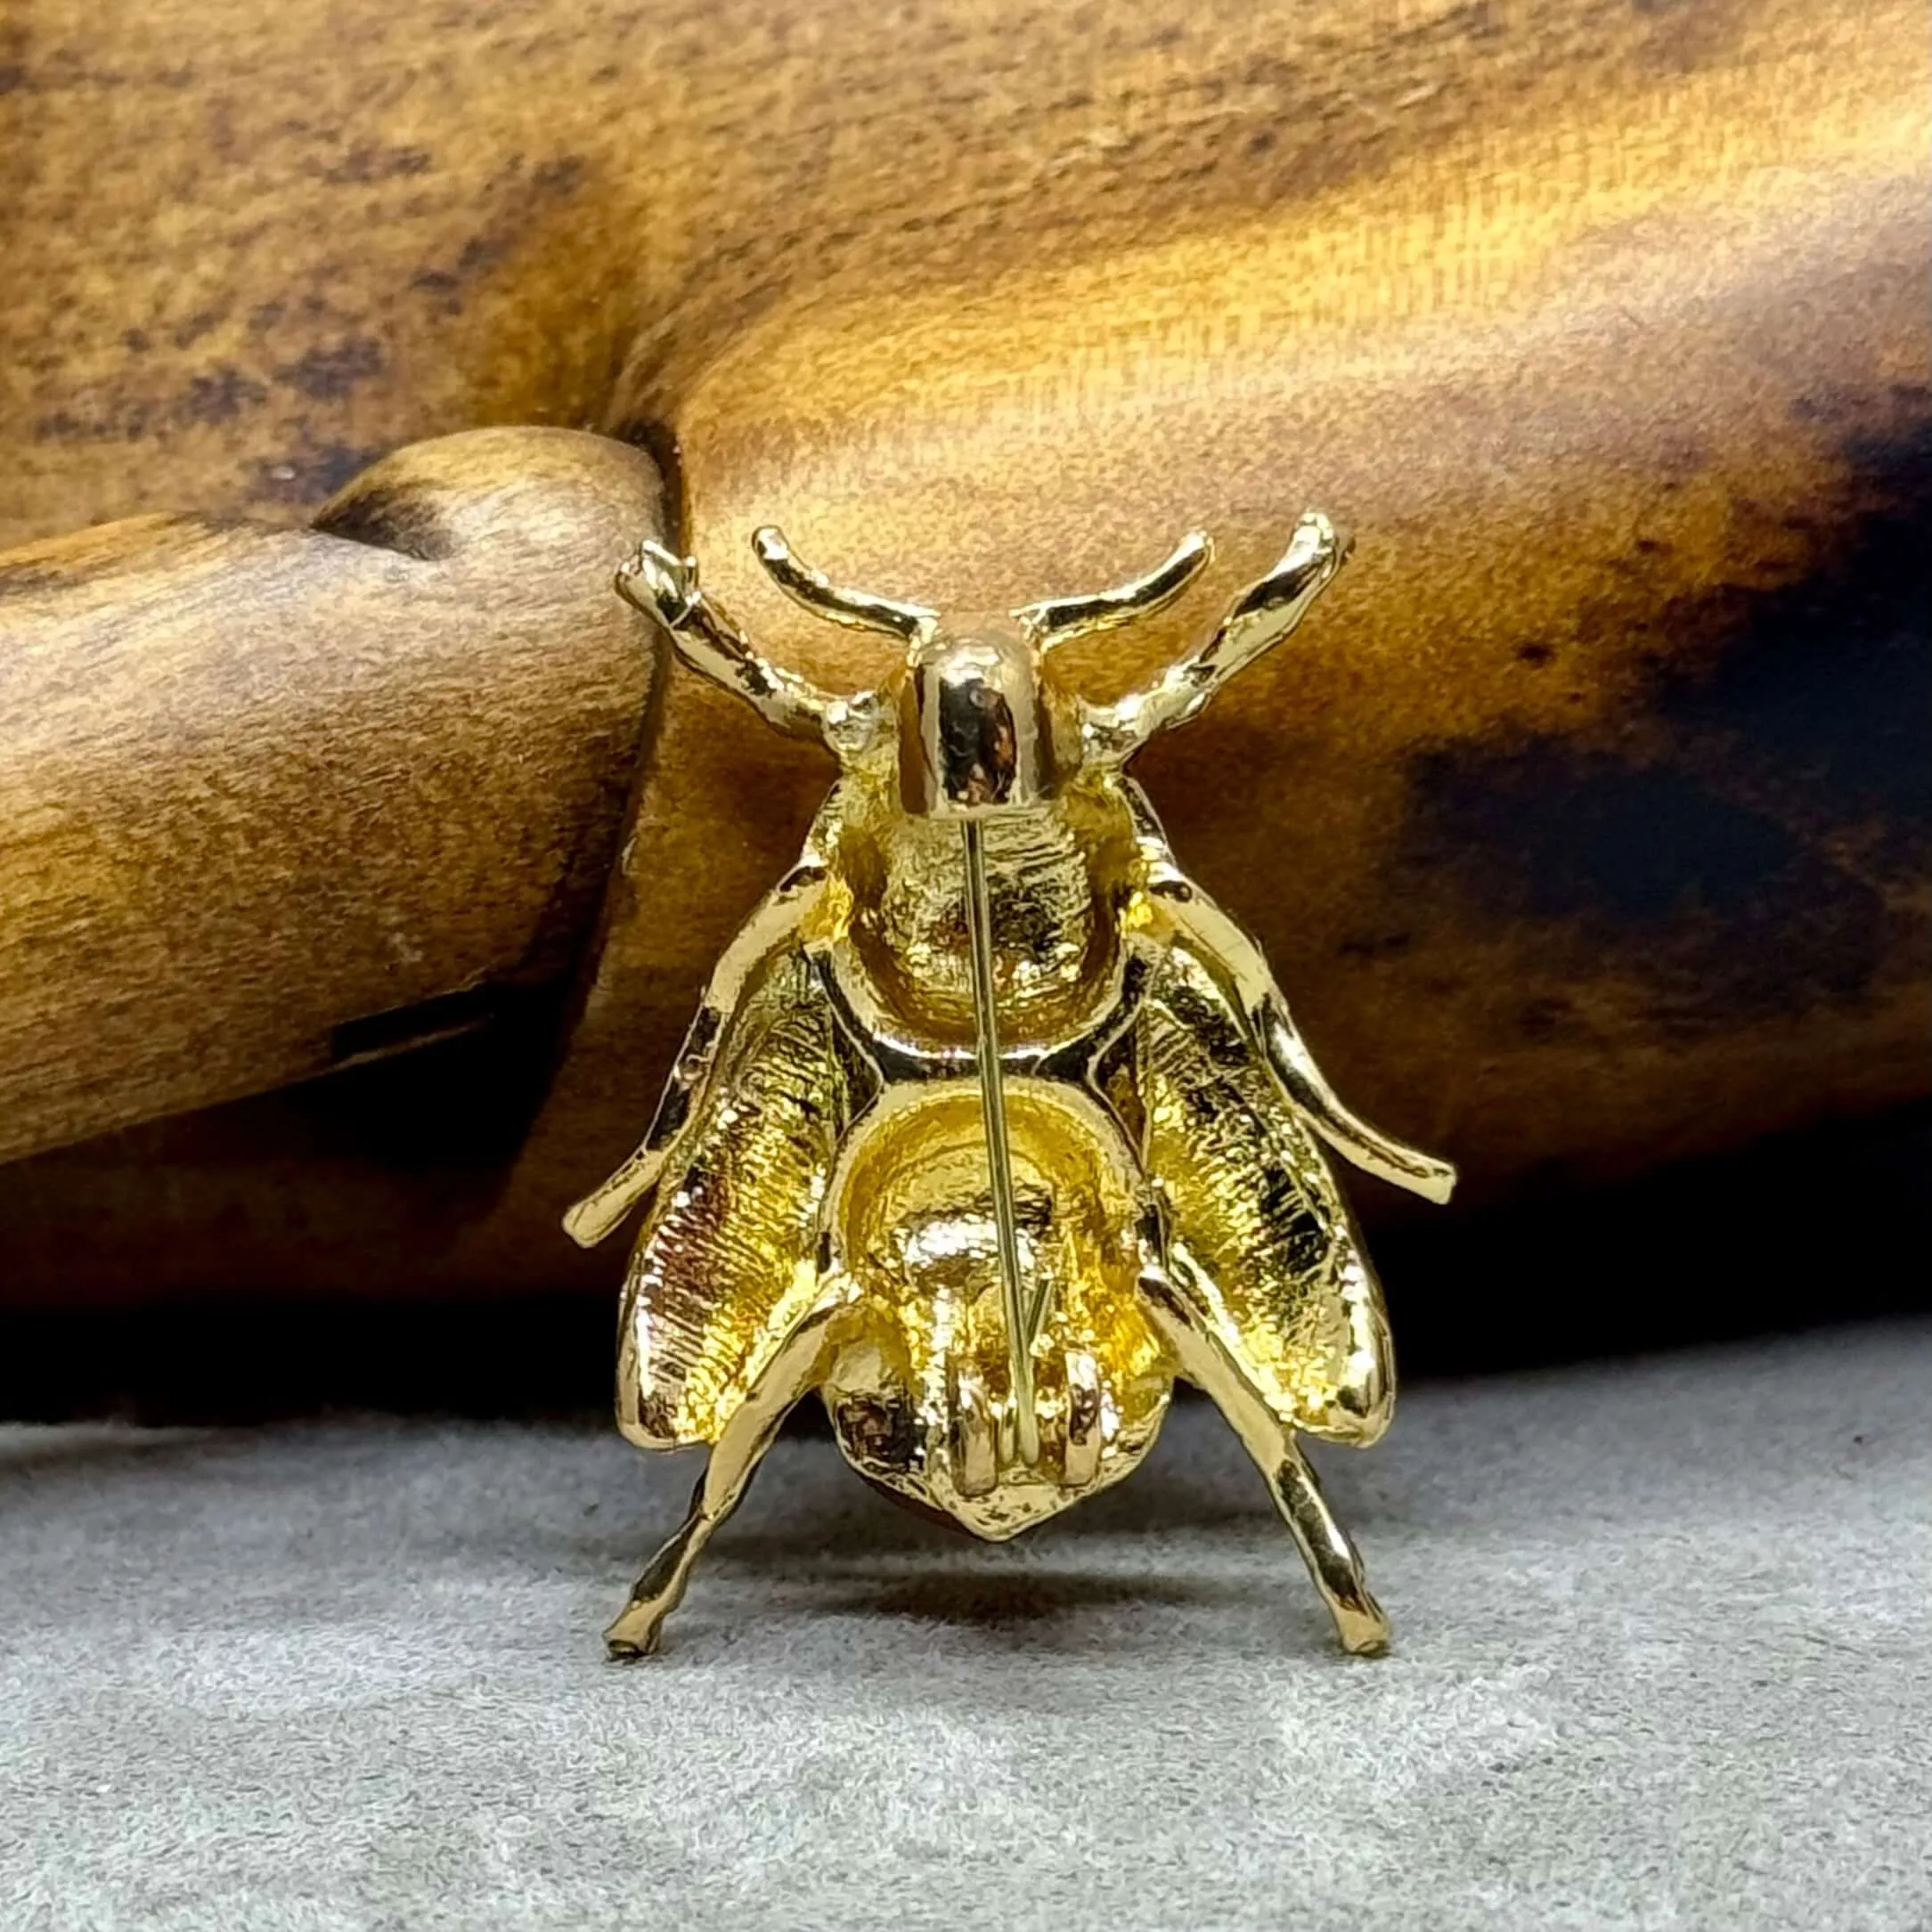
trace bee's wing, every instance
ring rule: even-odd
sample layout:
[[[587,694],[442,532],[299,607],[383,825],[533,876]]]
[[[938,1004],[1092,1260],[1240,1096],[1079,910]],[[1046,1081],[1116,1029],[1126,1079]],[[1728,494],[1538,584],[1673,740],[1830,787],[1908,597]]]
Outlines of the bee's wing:
[[[1382,1298],[1347,1208],[1317,1145],[1275,1081],[1222,979],[1182,928],[1162,948],[1137,1024],[1135,1080],[1142,1118],[1144,1157],[1168,1204],[1170,1259],[1176,1274],[1251,1372],[1272,1410],[1289,1427],[1336,1439],[1365,1444],[1382,1432],[1393,1403],[1392,1358]]]
[[[664,1447],[713,1440],[767,1361],[819,1294],[813,1259],[820,1202],[849,1107],[848,1078],[835,1040],[833,1019],[803,945],[794,942],[774,951],[746,986],[695,1114],[675,1137],[629,1268],[621,1312],[617,1414],[625,1434],[643,1447]]]
[[[564,1227],[582,1246],[593,1246],[606,1238],[655,1190],[666,1166],[680,1161],[695,1112],[701,1109],[747,992],[776,956],[795,946],[820,900],[827,871],[825,852],[827,824],[836,817],[840,795],[836,789],[822,810],[796,865],[763,900],[721,956],[711,975],[643,1143],[619,1168],[567,1212]]]
[[[1196,958],[1210,965],[1228,993],[1248,1036],[1258,1044],[1284,1097],[1330,1146],[1364,1170],[1437,1202],[1447,1202],[1457,1178],[1453,1164],[1390,1137],[1353,1113],[1333,1089],[1301,1039],[1257,942],[1180,869],[1143,794],[1129,781],[1121,788],[1136,826],[1140,887],[1159,921],[1178,931]]]

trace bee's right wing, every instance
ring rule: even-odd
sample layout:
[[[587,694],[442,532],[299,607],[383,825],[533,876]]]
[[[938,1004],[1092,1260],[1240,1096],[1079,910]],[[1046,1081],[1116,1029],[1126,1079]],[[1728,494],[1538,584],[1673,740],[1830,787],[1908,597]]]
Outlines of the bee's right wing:
[[[1121,790],[1135,821],[1144,889],[1197,957],[1212,964],[1283,1096],[1335,1151],[1367,1173],[1439,1203],[1448,1201],[1456,1179],[1454,1165],[1384,1134],[1353,1113],[1332,1088],[1299,1033],[1257,942],[1181,870],[1143,793],[1129,781]]]
[[[1386,1424],[1394,1394],[1389,1333],[1382,1296],[1345,1202],[1314,1138],[1284,1098],[1219,972],[1183,932],[1163,945],[1137,1023],[1136,1088],[1142,1116],[1143,1155],[1165,1202],[1173,1278],[1243,1366],[1275,1417],[1288,1427],[1348,1442],[1371,1442]]]
[[[1317,1131],[1358,1164],[1439,1200],[1455,1177],[1447,1164],[1388,1138],[1349,1112],[1329,1088],[1295,1034],[1258,946],[1179,869],[1146,803],[1130,785],[1123,788],[1136,817],[1156,958],[1137,1027],[1137,1085],[1145,1160],[1167,1202],[1174,1278],[1244,1365],[1276,1418],[1292,1429],[1351,1443],[1371,1442],[1387,1424],[1393,1400],[1392,1359],[1383,1300],[1345,1201],[1314,1137]]]

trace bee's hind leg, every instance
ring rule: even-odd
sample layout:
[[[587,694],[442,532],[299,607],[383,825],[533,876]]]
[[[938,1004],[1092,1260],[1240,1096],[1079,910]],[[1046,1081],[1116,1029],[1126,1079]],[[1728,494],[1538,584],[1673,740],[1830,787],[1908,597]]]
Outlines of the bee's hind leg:
[[[1327,1504],[1291,1429],[1276,1416],[1238,1357],[1163,1268],[1149,1267],[1143,1269],[1141,1290],[1145,1311],[1177,1357],[1180,1374],[1213,1399],[1257,1463],[1331,1613],[1342,1648],[1354,1655],[1374,1656],[1388,1649],[1389,1622],[1368,1588],[1359,1553]]]
[[[831,1322],[847,1302],[842,1288],[823,1296],[795,1328],[750,1387],[715,1441],[683,1523],[656,1553],[632,1590],[629,1604],[604,1633],[611,1657],[626,1660],[648,1655],[657,1649],[664,1621],[682,1599],[693,1568],[713,1532],[737,1507],[790,1409],[819,1382],[825,1366]]]

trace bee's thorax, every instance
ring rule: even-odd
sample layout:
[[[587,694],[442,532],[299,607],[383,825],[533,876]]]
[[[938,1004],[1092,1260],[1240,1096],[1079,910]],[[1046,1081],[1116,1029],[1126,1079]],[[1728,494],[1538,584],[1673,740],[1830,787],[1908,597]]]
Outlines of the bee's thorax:
[[[1078,784],[1053,801],[982,819],[1001,1039],[1013,1046],[1060,1037],[1106,997],[1117,959],[1119,896],[1132,853],[1131,823],[1117,792],[1110,786]],[[945,819],[907,815],[881,796],[861,797],[855,791],[840,831],[852,895],[849,924],[850,960],[881,1010],[910,1034],[945,1043],[971,1042],[974,1024],[966,874],[958,823]]]

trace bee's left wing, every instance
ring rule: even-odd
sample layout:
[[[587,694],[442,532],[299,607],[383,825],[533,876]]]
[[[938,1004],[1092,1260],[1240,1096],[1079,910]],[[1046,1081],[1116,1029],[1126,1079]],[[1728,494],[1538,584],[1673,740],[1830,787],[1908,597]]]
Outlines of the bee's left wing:
[[[649,1209],[626,1276],[620,1323],[617,1413],[624,1434],[641,1447],[673,1447],[714,1440],[759,1374],[819,1296],[813,1259],[819,1210],[851,1097],[831,1015],[809,959],[809,930],[827,889],[836,792],[822,809],[796,864],[754,912],[718,960],[644,1143],[613,1175],[568,1211],[564,1225],[586,1247],[607,1236],[640,1202]]]
[[[767,959],[747,986],[697,1110],[670,1146],[626,1278],[620,1320],[617,1413],[624,1435],[641,1447],[663,1447],[714,1441],[787,1338],[821,1300],[816,1249],[822,1200],[853,1096],[831,1013],[803,945],[791,943]]]
[[[716,962],[643,1143],[623,1164],[564,1215],[564,1229],[583,1247],[600,1243],[656,1188],[665,1168],[678,1160],[681,1144],[690,1131],[752,983],[782,950],[796,945],[822,894],[828,868],[824,855],[831,804],[827,802],[795,867],[765,897]]]

